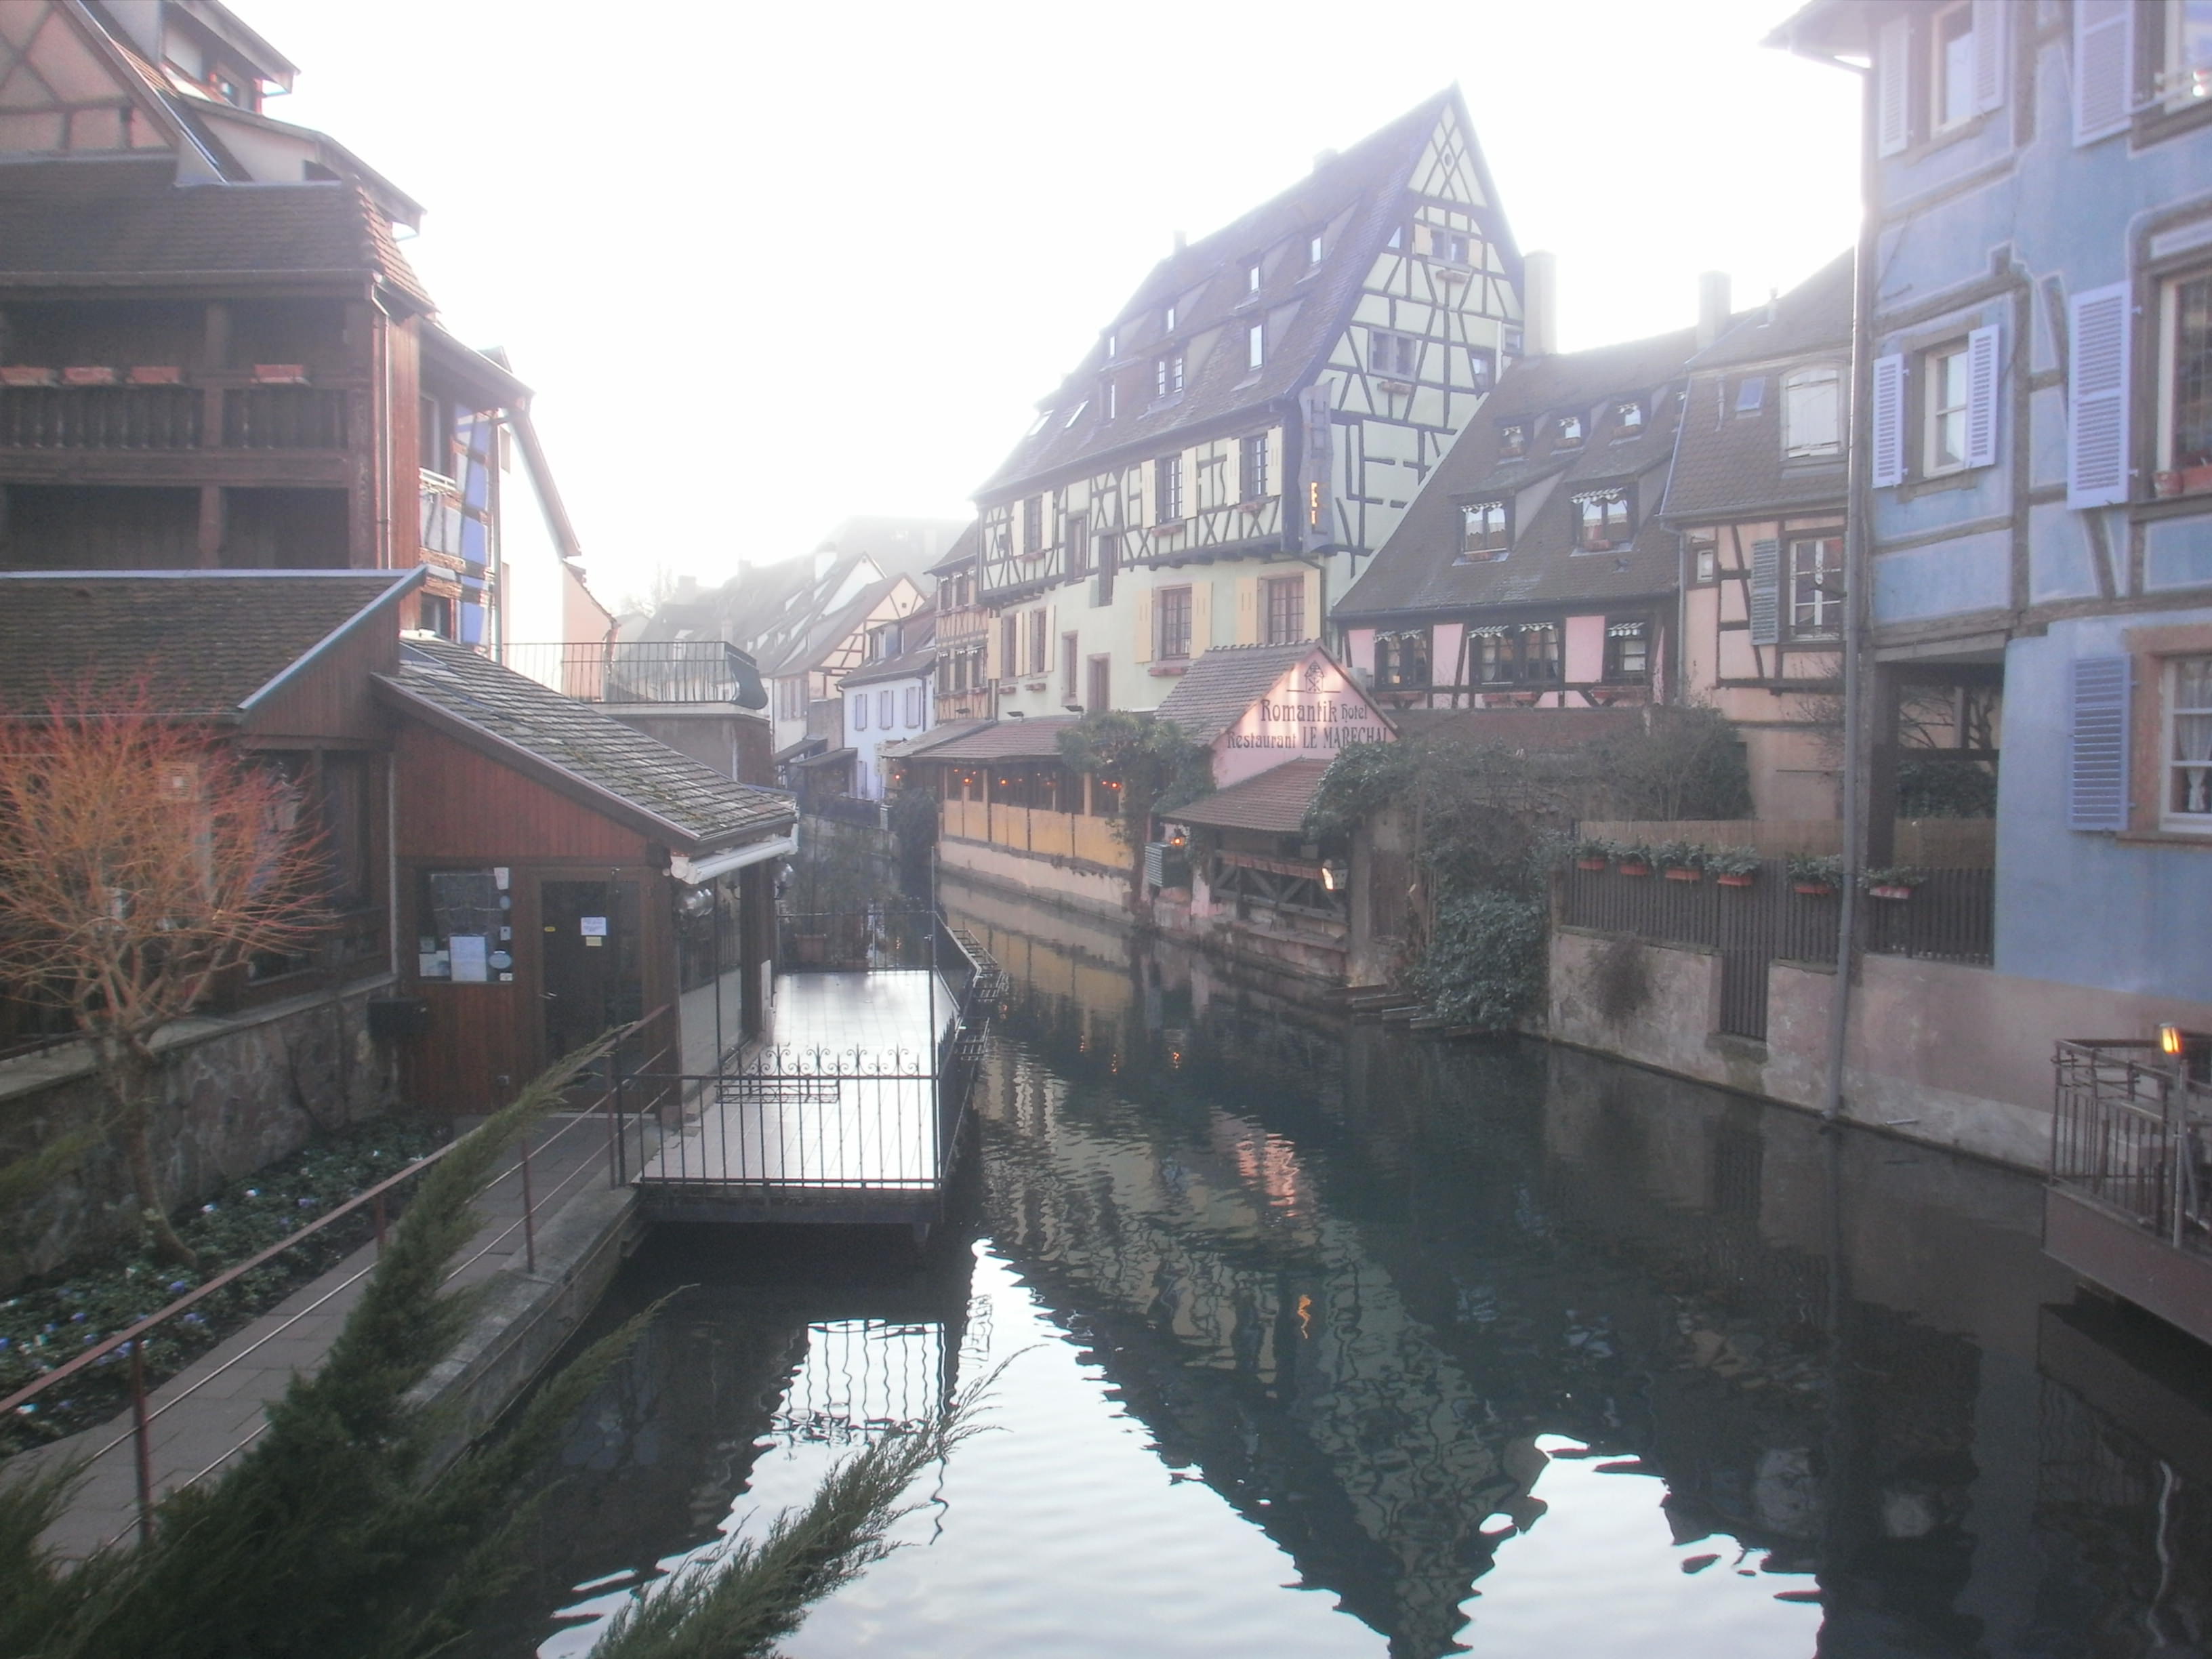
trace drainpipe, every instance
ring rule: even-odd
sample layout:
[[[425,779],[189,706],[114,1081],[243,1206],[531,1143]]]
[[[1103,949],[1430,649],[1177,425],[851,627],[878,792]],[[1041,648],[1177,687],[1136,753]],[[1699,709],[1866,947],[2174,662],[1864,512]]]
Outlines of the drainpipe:
[[[392,557],[392,403],[391,336],[393,317],[372,281],[367,295],[381,324],[375,330],[379,406],[372,421],[373,462],[375,471],[374,497],[376,525],[374,553],[379,568],[395,568]]]
[[[1844,615],[1842,653],[1843,718],[1840,818],[1842,866],[1835,979],[1832,993],[1826,1060],[1820,1109],[1823,1121],[1838,1121],[1844,1114],[1843,1093],[1864,839],[1866,745],[1862,660],[1870,568],[1872,313],[1875,295],[1878,223],[1876,210],[1875,86],[1871,69],[1836,61],[1862,76],[1862,221],[1855,254],[1850,439],[1847,454]]]

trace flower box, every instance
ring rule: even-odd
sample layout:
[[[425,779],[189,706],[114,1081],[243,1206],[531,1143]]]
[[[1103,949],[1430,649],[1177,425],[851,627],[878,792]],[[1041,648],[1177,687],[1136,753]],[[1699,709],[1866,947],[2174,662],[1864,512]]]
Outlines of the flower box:
[[[65,367],[62,372],[63,384],[71,386],[109,386],[118,383],[117,371],[112,367],[102,365],[76,365]]]
[[[1669,867],[1662,872],[1665,879],[1680,882],[1697,882],[1702,879],[1702,872],[1697,869],[1680,867]]]
[[[1716,878],[1717,885],[1739,888],[1747,888],[1753,885],[1756,878],[1753,873],[1721,873]]]
[[[130,383],[136,386],[174,386],[183,384],[183,371],[181,367],[171,365],[133,366],[129,372]]]
[[[1649,877],[1650,866],[1642,861],[1624,860],[1618,867],[1620,875],[1633,877]]]
[[[1910,900],[1913,896],[1914,890],[1911,886],[1887,884],[1876,884],[1869,885],[1867,890],[1869,897],[1895,902]]]
[[[299,364],[267,364],[257,363],[252,366],[253,380],[259,385],[295,385],[304,386],[310,383],[307,366]]]
[[[1602,857],[1581,857],[1575,860],[1577,868],[1585,871],[1601,872],[1607,868],[1607,860]]]
[[[1836,890],[1833,884],[1829,883],[1802,880],[1793,883],[1793,890],[1796,894],[1810,896],[1832,896]]]
[[[55,369],[46,367],[22,366],[0,367],[0,386],[15,387],[42,387],[56,385],[58,377]]]

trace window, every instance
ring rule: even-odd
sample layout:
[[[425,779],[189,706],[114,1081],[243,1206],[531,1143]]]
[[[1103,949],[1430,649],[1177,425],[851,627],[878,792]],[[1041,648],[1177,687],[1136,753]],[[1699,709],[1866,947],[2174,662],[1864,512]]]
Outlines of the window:
[[[1306,582],[1303,574],[1265,579],[1261,584],[1264,611],[1265,644],[1291,644],[1307,639],[1304,597]]]
[[[1048,662],[1048,619],[1047,611],[1041,607],[1028,613],[1029,652],[1028,672],[1032,675],[1041,677],[1046,673]]]
[[[1018,617],[1010,612],[1001,617],[998,671],[1000,679],[1012,679],[1018,674],[1018,653],[1019,638]]]
[[[454,638],[454,606],[448,596],[424,592],[418,595],[416,601],[417,628],[451,640]]]
[[[1042,495],[1034,495],[1024,499],[1022,504],[1022,552],[1024,556],[1034,556],[1042,551],[1043,544],[1043,499]]]
[[[1062,422],[1063,429],[1072,428],[1089,406],[1089,400],[1078,400]]]
[[[1183,389],[1184,380],[1185,360],[1183,353],[1178,350],[1161,356],[1155,362],[1156,397],[1162,398],[1178,393]]]
[[[1079,656],[1078,635],[1073,632],[1061,635],[1061,701],[1065,703],[1075,702],[1078,689]]]
[[[1110,707],[1110,656],[1098,655],[1089,659],[1086,712],[1102,712]]]
[[[1179,453],[1157,458],[1153,465],[1155,522],[1164,524],[1179,521],[1183,516],[1183,485],[1182,457]]]
[[[1470,263],[1471,240],[1466,233],[1431,228],[1431,246],[1433,257],[1441,262],[1463,265]]]
[[[1067,518],[1064,529],[1067,575],[1072,578],[1080,578],[1087,574],[1090,562],[1090,541],[1088,519],[1079,513]]]
[[[1841,452],[1839,376],[1833,365],[1794,371],[1785,378],[1784,385],[1784,441],[1785,454],[1792,458],[1833,457]]]
[[[1605,681],[1611,684],[1639,684],[1649,680],[1650,661],[1650,624],[1645,619],[1607,619],[1602,672]]]
[[[1379,634],[1376,644],[1376,681],[1378,688],[1389,690],[1425,689],[1431,683],[1430,635],[1427,629]]]
[[[1924,394],[1923,475],[1932,477],[1960,470],[1966,467],[1968,416],[1968,354],[1966,342],[1961,341],[1924,353],[1923,360]]]
[[[512,981],[512,902],[504,870],[488,869],[422,871],[417,892],[417,978],[475,982]]]
[[[1977,112],[1975,84],[1976,62],[1972,4],[1961,3],[1937,15],[1929,34],[1931,57],[1929,71],[1930,130],[1938,133],[1971,119]]]
[[[434,397],[424,396],[418,399],[418,437],[419,465],[422,469],[445,477],[454,472],[453,412],[450,407]]]
[[[1247,297],[1256,297],[1261,291],[1262,277],[1261,266],[1256,261],[1248,264],[1246,270],[1246,287],[1245,291]]]
[[[1528,428],[1527,422],[1516,420],[1499,422],[1498,453],[1500,459],[1521,459],[1527,455]]]
[[[2166,0],[2164,23],[2164,62],[2159,86],[2169,111],[2212,102],[2212,0]]]
[[[1790,543],[1788,571],[1790,617],[1792,634],[1802,636],[1834,634],[1840,628],[1843,596],[1843,543],[1839,537],[1796,539]]]
[[[1102,382],[1100,399],[1103,420],[1112,421],[1118,416],[1118,383],[1110,376]]]
[[[869,701],[866,694],[861,691],[851,699],[852,728],[856,732],[867,730],[868,723]]]
[[[1627,438],[1638,435],[1644,431],[1644,419],[1643,405],[1636,400],[1623,400],[1616,404],[1614,410],[1616,437]]]
[[[1462,554],[1469,558],[1492,560],[1504,556],[1510,546],[1510,512],[1508,501],[1501,499],[1465,504],[1462,507]]]
[[[1733,410],[1738,416],[1756,415],[1763,410],[1765,380],[1764,376],[1746,376],[1739,379]]]
[[[894,692],[889,688],[884,688],[878,693],[878,729],[887,730],[891,728],[893,719]]]
[[[1263,366],[1265,356],[1265,325],[1255,322],[1248,327],[1248,369],[1256,370]]]
[[[1417,376],[1420,342],[1414,337],[1375,329],[1370,329],[1370,367],[1372,373],[1387,379],[1409,380]]]
[[[1577,550],[1583,552],[1611,550],[1627,544],[1632,532],[1630,494],[1625,487],[1583,492],[1573,497],[1577,535]]]
[[[1481,626],[1468,629],[1474,645],[1473,659],[1478,684],[1554,684],[1560,678],[1559,628],[1556,623],[1545,623]]]
[[[1219,446],[1208,446],[1198,451],[1194,467],[1197,510],[1203,513],[1229,505],[1227,454]]]
[[[2159,480],[2160,494],[2188,494],[2212,488],[2212,271],[2197,271],[2166,283],[2161,309],[2161,366],[2166,383],[2161,392],[2159,471],[2176,476]]]
[[[1242,438],[1239,447],[1239,500],[1255,503],[1264,499],[1269,492],[1268,465],[1269,435],[1264,433]]]
[[[1189,657],[1192,640],[1192,590],[1188,586],[1158,589],[1155,595],[1156,655],[1162,659],[1182,659]]]
[[[916,727],[923,723],[923,688],[919,685],[908,687],[905,695],[904,724],[909,727]]]
[[[1583,422],[1579,414],[1566,414],[1557,417],[1556,442],[1557,447],[1568,448],[1580,446],[1583,441]]]
[[[1495,380],[1495,356],[1488,348],[1475,347],[1469,349],[1470,369],[1474,385],[1478,390],[1487,391]]]
[[[1162,319],[1162,331],[1164,335],[1171,335],[1176,330],[1177,324],[1177,309],[1170,305],[1164,309]]]
[[[2164,828],[2212,835],[2212,655],[2170,659],[2166,664],[2166,731],[2164,745],[2168,775],[2161,817]]]
[[[1692,536],[1689,543],[1693,580],[1697,583],[1708,585],[1716,581],[1717,577],[1717,540],[1710,534]]]
[[[1118,330],[1109,330],[1104,337],[1103,353],[1106,361],[1112,362],[1120,356]]]
[[[1319,266],[1322,262],[1324,255],[1324,238],[1320,233],[1313,233],[1309,238],[1307,254],[1309,267]]]
[[[1093,605],[1106,605],[1112,604],[1118,560],[1119,541],[1118,536],[1104,535],[1100,538],[1097,546],[1097,575],[1094,585]]]

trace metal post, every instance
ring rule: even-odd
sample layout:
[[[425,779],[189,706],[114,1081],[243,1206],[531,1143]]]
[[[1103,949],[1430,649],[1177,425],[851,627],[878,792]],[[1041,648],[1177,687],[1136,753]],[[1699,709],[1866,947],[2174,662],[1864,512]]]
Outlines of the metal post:
[[[374,1238],[377,1252],[380,1258],[386,1243],[386,1195],[380,1191],[375,1194],[373,1205]]]
[[[536,1268],[534,1239],[534,1215],[529,1135],[526,1133],[520,1142],[520,1165],[526,1269],[533,1273]]]
[[[153,1472],[143,1359],[144,1337],[143,1333],[131,1342],[133,1431],[137,1478],[139,1536],[142,1546],[151,1542],[153,1526]]]

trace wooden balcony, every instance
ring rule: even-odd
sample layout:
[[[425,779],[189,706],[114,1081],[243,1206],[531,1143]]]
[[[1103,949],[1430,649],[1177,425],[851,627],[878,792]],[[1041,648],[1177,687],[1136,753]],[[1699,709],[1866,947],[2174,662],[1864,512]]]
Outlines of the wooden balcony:
[[[94,386],[0,386],[0,477],[12,482],[79,484],[345,484],[349,479],[354,392],[345,387],[284,385],[120,385]]]
[[[2187,1057],[2167,1057],[2149,1042],[2068,1040],[2057,1044],[2053,1149],[2045,1223],[2045,1251],[2084,1277],[2205,1342],[2212,1342],[2212,1086],[2192,1077]]]

